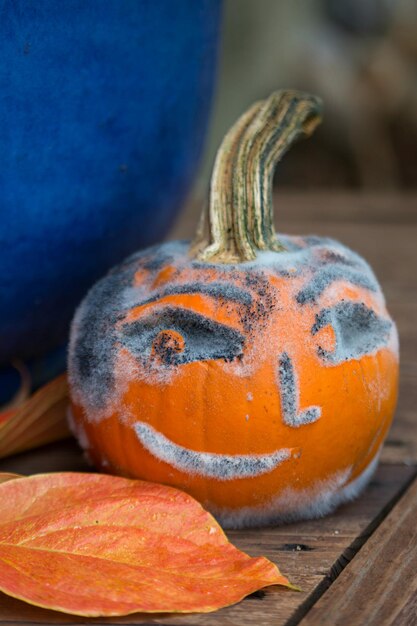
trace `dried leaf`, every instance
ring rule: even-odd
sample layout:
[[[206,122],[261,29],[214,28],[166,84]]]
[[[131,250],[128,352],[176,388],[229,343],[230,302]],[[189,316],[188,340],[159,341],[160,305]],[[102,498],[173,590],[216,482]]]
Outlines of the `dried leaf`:
[[[12,415],[16,412],[16,409],[6,409],[8,410],[3,410],[0,414],[0,425],[10,419]]]
[[[61,375],[40,389],[15,409],[0,413],[0,458],[68,437],[70,433],[66,420],[66,412],[68,404],[68,390],[66,376]]]
[[[209,612],[234,603],[262,587],[277,584],[291,586],[275,565],[263,557],[253,559],[230,544],[217,522],[192,497],[171,487],[99,474],[57,473],[30,476],[0,484],[0,589],[7,594],[38,606],[84,616],[100,616],[123,615],[135,612]]]

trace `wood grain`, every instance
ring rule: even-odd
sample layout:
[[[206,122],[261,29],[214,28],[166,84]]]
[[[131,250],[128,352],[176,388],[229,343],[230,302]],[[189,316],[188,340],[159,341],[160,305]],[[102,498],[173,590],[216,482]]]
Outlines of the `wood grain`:
[[[417,622],[417,578],[416,574],[417,560],[417,480],[412,485],[341,575],[300,623],[300,626],[346,626],[361,626],[365,624],[369,626],[414,626]]]
[[[358,225],[358,230],[363,224],[376,225],[385,225],[388,230],[392,225],[417,224],[417,194],[413,192],[400,194],[393,192],[359,193],[342,191],[330,192],[326,191],[296,192],[290,192],[277,190],[274,195],[274,208],[276,229],[280,232],[285,232],[284,224],[291,223],[301,224],[314,222],[317,226],[313,229],[318,233],[322,224],[328,224],[336,230],[345,223]],[[168,239],[179,239],[190,238],[194,236],[202,206],[206,201],[205,197],[191,199],[175,223]],[[301,226],[298,231],[301,235],[303,231]],[[337,238],[336,234],[332,235]]]

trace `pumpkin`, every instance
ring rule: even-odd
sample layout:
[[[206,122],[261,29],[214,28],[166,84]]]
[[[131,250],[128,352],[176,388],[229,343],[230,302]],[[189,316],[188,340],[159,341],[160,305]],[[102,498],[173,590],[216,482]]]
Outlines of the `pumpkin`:
[[[194,242],[167,242],[132,255],[93,287],[76,313],[72,326],[69,359],[69,375],[72,401],[71,424],[79,440],[94,463],[104,471],[174,485],[198,498],[226,527],[268,524],[323,515],[359,493],[372,475],[396,406],[398,375],[398,345],[396,327],[387,312],[382,293],[374,273],[363,258],[335,240],[314,236],[288,236],[274,233],[271,182],[275,164],[296,138],[310,134],[320,119],[321,102],[315,97],[293,91],[279,91],[250,108],[225,136],[215,162],[209,199]]]

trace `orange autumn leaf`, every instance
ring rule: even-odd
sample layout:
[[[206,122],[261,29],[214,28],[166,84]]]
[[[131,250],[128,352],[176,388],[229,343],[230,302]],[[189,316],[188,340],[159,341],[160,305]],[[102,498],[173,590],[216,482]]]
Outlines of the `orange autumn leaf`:
[[[84,616],[111,616],[142,612],[209,612],[237,602],[247,595],[263,587],[276,584],[291,586],[275,565],[264,557],[252,558],[233,546],[212,516],[190,496],[173,488],[152,483],[105,475],[76,473],[54,473],[31,476],[5,482],[0,485],[0,588],[4,593],[38,606]]]

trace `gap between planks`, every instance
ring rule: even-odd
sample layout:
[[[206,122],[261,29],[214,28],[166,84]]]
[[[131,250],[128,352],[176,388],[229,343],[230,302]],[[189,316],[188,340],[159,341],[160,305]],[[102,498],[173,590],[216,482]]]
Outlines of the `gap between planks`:
[[[332,568],[329,576],[320,583],[307,600],[302,604],[288,621],[286,626],[402,626],[415,626],[417,622],[417,578],[416,574],[417,556],[417,470],[412,477],[382,510],[379,514],[342,554]],[[403,607],[398,607],[398,599],[403,602]]]

